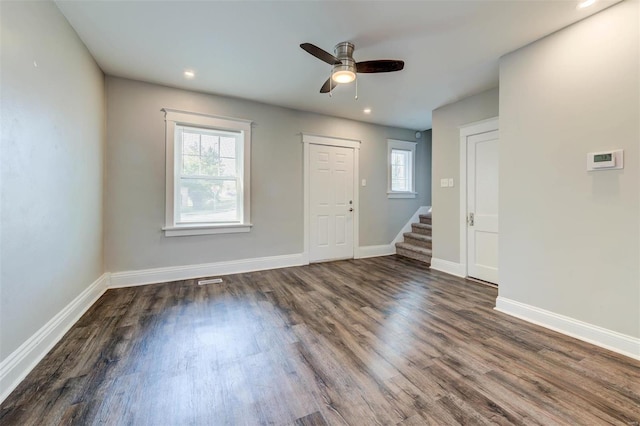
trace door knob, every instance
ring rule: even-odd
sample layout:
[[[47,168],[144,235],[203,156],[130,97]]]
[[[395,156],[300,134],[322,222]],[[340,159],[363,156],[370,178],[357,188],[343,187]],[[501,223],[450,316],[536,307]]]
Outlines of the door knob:
[[[349,212],[353,212],[353,208],[351,208],[350,207]]]

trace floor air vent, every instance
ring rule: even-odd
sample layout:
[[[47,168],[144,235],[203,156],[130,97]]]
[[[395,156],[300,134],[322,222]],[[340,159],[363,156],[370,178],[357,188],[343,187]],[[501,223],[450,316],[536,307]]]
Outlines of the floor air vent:
[[[215,284],[221,283],[224,281],[220,278],[214,278],[216,279],[212,279],[202,280],[198,281],[198,285],[202,285]]]

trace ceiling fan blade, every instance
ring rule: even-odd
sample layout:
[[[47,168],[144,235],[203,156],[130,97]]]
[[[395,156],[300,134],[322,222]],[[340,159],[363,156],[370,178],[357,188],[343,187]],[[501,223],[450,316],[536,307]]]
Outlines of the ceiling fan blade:
[[[404,67],[404,61],[398,60],[373,60],[371,61],[357,62],[356,67],[358,73],[378,73],[398,71],[402,70]]]
[[[332,82],[330,77],[323,85],[320,90],[320,93],[328,93],[336,88],[337,84],[338,83]]]
[[[341,64],[341,61],[334,56],[320,48],[310,43],[304,43],[299,46],[312,55],[321,60],[331,65]]]

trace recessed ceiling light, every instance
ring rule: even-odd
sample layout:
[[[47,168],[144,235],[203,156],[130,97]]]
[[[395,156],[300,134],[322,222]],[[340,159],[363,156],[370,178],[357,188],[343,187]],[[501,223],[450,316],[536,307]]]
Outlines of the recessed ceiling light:
[[[184,73],[185,78],[190,79],[194,78],[195,76],[195,72],[191,70],[185,70]]]
[[[366,108],[362,111],[366,114],[370,114],[372,110],[370,109],[372,108]]]
[[[585,1],[581,1],[578,5],[578,9],[582,9],[593,5],[594,4],[596,0],[583,0]]]

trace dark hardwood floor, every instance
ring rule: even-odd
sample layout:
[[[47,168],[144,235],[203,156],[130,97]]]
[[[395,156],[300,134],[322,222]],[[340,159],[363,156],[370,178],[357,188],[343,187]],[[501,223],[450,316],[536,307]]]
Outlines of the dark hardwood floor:
[[[1,425],[97,424],[120,425],[256,425],[260,424],[335,425],[564,424],[568,425],[637,424],[640,417],[640,362],[503,315],[492,310],[498,290],[429,270],[422,263],[391,256],[226,276],[223,283],[201,286],[192,280],[107,291],[0,407]]]

